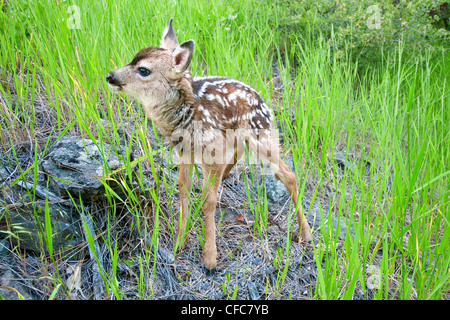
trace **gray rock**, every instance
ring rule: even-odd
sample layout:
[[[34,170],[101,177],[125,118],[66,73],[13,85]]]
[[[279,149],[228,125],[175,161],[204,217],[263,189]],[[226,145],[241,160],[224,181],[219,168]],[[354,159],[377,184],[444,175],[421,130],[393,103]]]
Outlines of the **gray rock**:
[[[108,184],[115,192],[120,194],[120,185],[114,181],[118,175],[111,173],[122,168],[125,155],[105,143],[95,143],[91,140],[67,136],[56,141],[41,164],[44,175],[35,181],[19,181],[4,194],[0,194],[0,216],[4,217],[0,222],[0,229],[5,230],[13,234],[11,238],[14,244],[22,248],[39,253],[48,253],[46,240],[45,222],[46,210],[48,210],[52,232],[52,241],[54,252],[63,255],[72,255],[77,251],[68,249],[74,248],[84,240],[80,214],[69,198],[69,193],[76,201],[81,197],[84,203],[95,200],[105,195],[105,185]],[[46,199],[48,203],[48,209],[46,209]],[[76,257],[81,254],[77,252]],[[104,179],[105,175],[109,179]]]
[[[49,178],[52,185],[59,193],[61,197],[66,198],[70,195],[76,199],[80,196],[86,200],[95,200],[96,198],[105,194],[105,188],[102,181],[104,176],[120,168],[123,164],[124,155],[118,156],[110,145],[103,143],[95,144],[92,140],[69,136],[60,138],[55,144],[42,164],[42,168]],[[119,189],[117,183],[110,179],[104,180],[114,189]]]
[[[26,287],[22,286],[21,281],[19,281],[15,278],[13,273],[11,270],[7,270],[2,274],[0,276],[0,286],[3,286],[0,289],[0,294],[4,300],[35,300],[36,298],[31,294],[29,292]]]
[[[158,246],[158,257],[165,263],[171,265],[173,265],[175,261],[174,253],[165,248],[160,246]]]
[[[260,295],[258,291],[257,287],[253,282],[249,281],[247,285],[249,292],[249,293],[251,300],[258,300],[260,299]]]
[[[6,239],[0,239],[0,256],[5,256],[10,253],[9,245],[9,241]]]
[[[287,189],[282,182],[276,179],[272,171],[265,164],[263,167],[264,176],[263,174],[260,179],[258,185],[265,183],[267,197],[270,201],[275,202],[286,199],[284,198],[289,197],[289,193]],[[285,161],[294,172],[295,170],[293,161],[291,157]]]
[[[336,162],[336,163],[341,170],[344,171],[346,167],[353,172],[355,163],[351,160],[351,157],[347,156],[344,149],[344,152],[341,152],[334,155],[334,159]]]
[[[3,183],[7,178],[9,176],[8,173],[5,168],[0,167],[0,183]]]
[[[354,172],[355,168],[362,163],[367,166],[371,166],[371,160],[368,154],[364,154],[362,155],[352,148],[348,148],[348,152],[345,145],[337,150],[333,157],[336,163],[343,172],[346,168],[352,172]]]
[[[63,200],[43,186],[24,181],[18,181],[15,185],[3,191],[0,195],[0,217],[1,215],[0,225],[1,235],[12,235],[7,240],[8,249],[10,240],[13,246],[18,246],[26,250],[41,253],[43,252],[48,253],[47,246],[45,239],[45,222],[46,210],[48,210],[51,228],[53,251],[64,256],[72,255],[74,251],[68,249],[79,244],[83,241],[81,225],[78,212],[73,205],[71,201]]]
[[[47,245],[44,239],[45,235],[45,200],[38,200],[33,203],[24,201],[22,205],[6,211],[6,218],[11,232],[17,236],[11,238],[14,243],[27,250],[30,250],[38,253],[43,251],[48,253]],[[49,204],[48,209],[52,231],[52,238],[53,252],[63,255],[72,254],[70,248],[79,244],[83,241],[82,228],[77,212],[73,208],[69,208],[60,204]]]
[[[348,236],[354,236],[354,227],[353,222],[351,222],[345,217],[341,217],[339,218],[332,215],[329,217],[328,210],[324,209],[323,208],[321,213],[317,205],[314,205],[307,216],[307,219],[313,229],[320,229],[322,226],[326,231],[329,227],[328,219],[331,218],[331,226],[333,229],[333,233],[339,232],[338,239],[343,240]],[[350,223],[349,230],[349,235],[347,231],[347,227]],[[307,212],[305,209],[305,213]]]
[[[289,196],[289,193],[287,189],[282,182],[276,180],[274,175],[266,175],[265,178],[266,189],[267,197],[270,201],[275,202],[279,202],[280,200],[285,198]]]

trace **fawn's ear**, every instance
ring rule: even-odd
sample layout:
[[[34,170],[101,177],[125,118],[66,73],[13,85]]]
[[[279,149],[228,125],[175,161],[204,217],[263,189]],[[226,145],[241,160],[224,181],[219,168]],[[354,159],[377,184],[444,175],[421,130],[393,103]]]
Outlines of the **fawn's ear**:
[[[163,34],[161,40],[161,47],[165,49],[169,49],[171,50],[175,49],[178,45],[178,41],[173,28],[172,23],[173,19],[171,18],[163,32]]]
[[[192,40],[188,40],[175,48],[175,49],[172,53],[174,69],[176,73],[181,73],[187,70],[191,61],[193,53],[194,45],[194,41]]]

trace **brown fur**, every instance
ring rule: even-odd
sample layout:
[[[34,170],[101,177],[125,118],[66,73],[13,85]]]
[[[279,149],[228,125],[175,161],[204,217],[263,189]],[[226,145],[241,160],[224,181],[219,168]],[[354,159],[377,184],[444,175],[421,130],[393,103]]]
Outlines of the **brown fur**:
[[[274,136],[273,120],[270,110],[254,89],[236,80],[223,77],[213,77],[191,78],[189,67],[195,43],[191,39],[179,45],[173,29],[171,19],[163,33],[161,48],[149,47],[142,50],[135,56],[131,63],[108,74],[107,81],[112,88],[123,91],[136,98],[142,103],[148,117],[155,122],[180,155],[178,179],[181,206],[177,240],[183,245],[189,208],[187,200],[192,188],[190,173],[191,166],[197,161],[201,163],[203,172],[202,210],[205,218],[204,266],[209,269],[215,268],[217,263],[214,216],[217,202],[217,191],[220,184],[245,151],[244,144],[264,162],[268,163],[275,175],[287,188],[295,206],[300,230],[300,238],[306,241],[311,241],[310,227],[302,213],[302,206],[298,199],[298,185],[295,175],[285,163],[281,160],[279,146]],[[142,68],[147,70],[151,73],[147,76]]]

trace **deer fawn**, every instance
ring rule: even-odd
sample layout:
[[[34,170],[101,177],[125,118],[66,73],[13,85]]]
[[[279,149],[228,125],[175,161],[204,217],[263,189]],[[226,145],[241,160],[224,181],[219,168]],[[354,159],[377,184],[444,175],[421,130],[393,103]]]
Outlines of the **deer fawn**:
[[[131,63],[109,73],[105,79],[112,88],[126,93],[140,101],[147,115],[160,129],[165,137],[180,155],[178,178],[181,205],[178,226],[177,241],[183,246],[186,231],[186,224],[189,211],[188,196],[191,191],[191,166],[200,161],[203,173],[202,210],[205,222],[204,266],[211,271],[217,264],[217,251],[215,237],[215,213],[218,187],[244,152],[246,145],[249,152],[255,152],[259,160],[268,163],[276,178],[286,186],[294,203],[300,230],[300,239],[311,241],[310,227],[303,215],[301,203],[298,198],[298,187],[295,175],[280,157],[279,143],[272,136],[275,131],[270,110],[254,89],[239,81],[223,77],[199,77],[191,78],[189,66],[191,61],[195,42],[191,40],[179,44],[170,20],[163,33],[160,47],[149,47],[142,50],[135,56]]]

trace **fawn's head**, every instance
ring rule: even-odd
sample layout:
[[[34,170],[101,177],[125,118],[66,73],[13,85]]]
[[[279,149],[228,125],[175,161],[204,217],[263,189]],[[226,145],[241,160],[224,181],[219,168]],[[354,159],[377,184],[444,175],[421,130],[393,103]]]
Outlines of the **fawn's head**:
[[[142,103],[148,113],[152,114],[152,109],[157,106],[174,104],[180,99],[178,87],[178,83],[188,71],[191,60],[194,47],[194,41],[190,40],[183,43],[179,44],[172,26],[172,19],[170,19],[163,33],[161,43],[161,47],[148,47],[138,52],[132,61],[128,64],[118,69],[112,71],[107,75],[106,80],[113,89],[124,92],[137,99]]]

